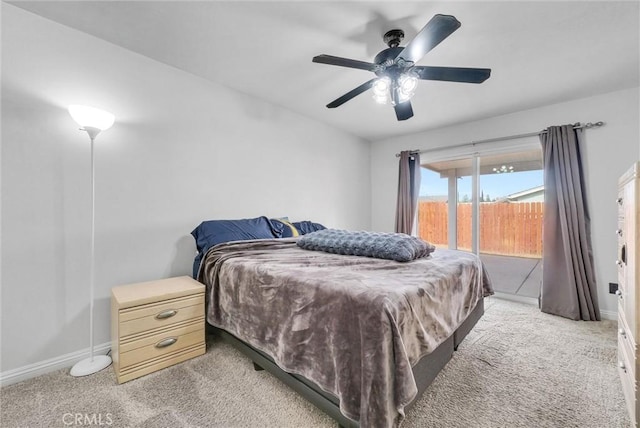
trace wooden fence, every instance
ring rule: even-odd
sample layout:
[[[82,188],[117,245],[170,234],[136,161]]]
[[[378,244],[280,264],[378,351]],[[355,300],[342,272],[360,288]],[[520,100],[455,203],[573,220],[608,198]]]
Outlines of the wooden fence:
[[[542,236],[543,202],[510,202],[490,203],[486,202],[480,204],[480,251],[484,253],[501,255],[527,257],[542,257]],[[419,236],[436,245],[448,245],[448,202],[439,202],[423,201],[419,203],[418,220]],[[472,230],[472,203],[458,203],[457,216],[458,229],[457,233],[458,249],[471,250]]]

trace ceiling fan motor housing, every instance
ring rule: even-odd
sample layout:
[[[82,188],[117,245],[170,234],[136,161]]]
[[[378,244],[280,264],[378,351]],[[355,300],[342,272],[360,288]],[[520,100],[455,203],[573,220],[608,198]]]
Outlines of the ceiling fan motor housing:
[[[384,43],[388,45],[391,48],[399,46],[405,35],[402,29],[392,29],[384,34],[383,39]]]
[[[397,47],[391,47],[384,50],[377,54],[373,62],[381,67],[374,71],[377,76],[382,77],[382,76],[397,77],[406,68],[395,60],[399,53],[403,51],[403,47],[395,46]]]

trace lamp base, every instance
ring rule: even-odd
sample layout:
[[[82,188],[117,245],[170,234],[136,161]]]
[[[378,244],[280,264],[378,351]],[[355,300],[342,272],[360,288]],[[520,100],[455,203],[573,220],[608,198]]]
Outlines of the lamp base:
[[[93,361],[89,358],[84,359],[75,364],[72,368],[70,372],[71,376],[78,377],[82,376],[86,376],[97,372],[111,365],[112,361],[111,357],[104,355],[97,355],[93,357]]]

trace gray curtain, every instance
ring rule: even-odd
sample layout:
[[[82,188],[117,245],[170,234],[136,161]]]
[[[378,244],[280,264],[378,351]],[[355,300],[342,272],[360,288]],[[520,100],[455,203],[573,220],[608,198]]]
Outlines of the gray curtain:
[[[399,166],[399,175],[396,217],[395,231],[399,233],[411,234],[415,218],[420,185],[420,154],[407,151],[402,151],[400,155]]]
[[[582,129],[574,129],[573,125],[551,126],[540,136],[543,153],[545,200],[543,231],[543,279],[540,298],[540,308],[544,312],[576,320],[600,320],[600,312],[598,302],[590,233],[590,221],[585,192],[580,149],[582,138]]]

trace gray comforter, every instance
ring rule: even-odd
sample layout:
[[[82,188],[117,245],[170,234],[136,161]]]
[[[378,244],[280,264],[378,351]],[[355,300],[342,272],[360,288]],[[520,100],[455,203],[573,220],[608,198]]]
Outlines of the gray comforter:
[[[478,258],[470,253],[438,249],[431,256],[405,263],[366,257],[338,255],[301,249],[296,246],[296,238],[287,239],[243,241],[220,244],[209,250],[200,267],[198,279],[207,285],[207,319],[210,324],[225,330],[269,355],[285,371],[303,376],[339,398],[341,412],[364,427],[396,427],[404,417],[404,408],[416,397],[417,389],[412,369],[421,357],[430,353],[453,333],[482,297],[494,293]]]

